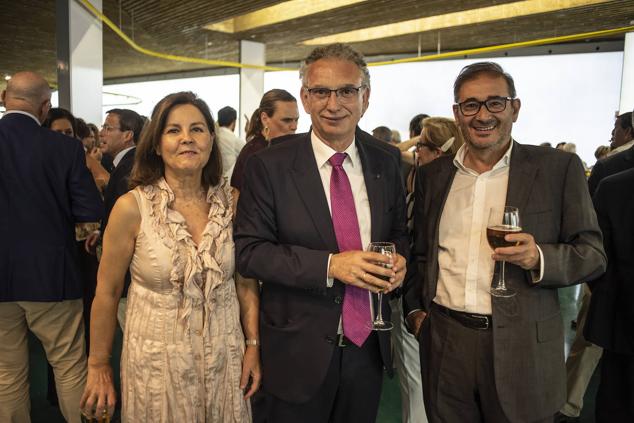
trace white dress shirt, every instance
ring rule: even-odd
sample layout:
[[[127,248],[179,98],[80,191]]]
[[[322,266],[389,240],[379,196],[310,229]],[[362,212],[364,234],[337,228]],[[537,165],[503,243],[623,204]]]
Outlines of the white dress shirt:
[[[464,165],[464,159],[467,148],[464,144],[456,154],[454,161],[457,171],[448,195],[440,220],[438,256],[439,271],[436,294],[434,302],[454,310],[488,315],[492,314],[490,289],[493,276],[495,263],[491,256],[493,252],[487,241],[486,232],[490,208],[505,206],[507,191],[511,157],[513,142],[500,160],[490,170],[480,174]],[[543,274],[543,256],[538,246],[540,257],[540,271],[538,276],[533,278],[534,282],[540,281]]]
[[[364,251],[371,239],[371,217],[369,201],[365,184],[362,166],[354,139],[351,145],[344,151],[347,155],[342,165],[349,179],[357,216],[359,226],[361,241],[361,247]],[[312,147],[330,212],[332,217],[330,193],[330,181],[332,169],[329,159],[337,152],[325,143],[313,132],[311,132],[311,141]],[[335,279],[327,277],[332,253],[329,257],[326,270],[326,284],[328,288],[332,287]],[[343,334],[341,317],[339,320],[338,334]]]
[[[343,163],[343,167],[349,179],[353,196],[359,226],[361,241],[361,248],[364,250],[371,240],[371,218],[369,201],[365,184],[362,166],[354,139],[351,144],[344,152],[347,156]],[[329,210],[331,210],[330,187],[330,180],[332,171],[332,167],[328,160],[337,152],[318,138],[314,132],[311,132],[311,142],[313,151],[328,204]],[[327,278],[327,286],[331,288],[334,281],[332,278]],[[330,262],[329,258],[326,273],[326,278]]]
[[[235,163],[240,152],[246,143],[236,136],[233,131],[226,127],[218,127],[216,135],[216,144],[220,150],[223,168],[223,175],[228,179],[230,179]]]
[[[624,151],[634,146],[634,139],[632,139],[632,140],[616,148],[611,150],[607,153],[606,157],[609,157]]]
[[[126,153],[135,147],[136,146],[131,146],[121,151],[114,157],[113,162],[113,166],[116,168]]]

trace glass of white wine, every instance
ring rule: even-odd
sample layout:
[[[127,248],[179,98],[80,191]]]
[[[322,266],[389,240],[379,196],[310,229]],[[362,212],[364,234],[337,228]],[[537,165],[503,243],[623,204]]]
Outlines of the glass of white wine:
[[[393,324],[389,321],[384,320],[382,314],[382,308],[383,292],[379,291],[377,294],[377,308],[376,313],[373,313],[373,321],[370,323],[371,329],[378,331],[388,331],[393,329]],[[396,253],[395,244],[390,242],[371,242],[369,245],[367,250],[371,252],[376,252],[393,258]],[[386,268],[392,268],[392,263],[378,263],[376,264]],[[389,281],[390,278],[382,275],[374,275],[377,277],[384,280]],[[369,290],[371,310],[373,310],[372,292]]]

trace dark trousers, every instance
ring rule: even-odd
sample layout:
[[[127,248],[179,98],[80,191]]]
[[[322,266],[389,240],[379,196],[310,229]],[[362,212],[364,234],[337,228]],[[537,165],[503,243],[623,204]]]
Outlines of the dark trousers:
[[[493,335],[491,329],[483,330],[468,328],[452,318],[438,311],[434,305],[423,323],[420,338],[421,367],[425,407],[429,423],[510,423],[503,411],[496,390],[493,356]],[[542,421],[552,422],[553,416]]]
[[[379,349],[378,336],[373,332],[360,349],[351,343],[345,347],[336,347],[331,360],[327,375],[322,386],[314,397],[306,403],[294,404],[284,401],[264,391],[266,398],[258,407],[254,408],[254,421],[276,423],[375,423],[380,399],[383,373],[383,365]],[[266,418],[261,417],[265,411]]]
[[[596,404],[596,423],[611,422],[634,422],[634,355],[619,354],[608,350],[604,350],[601,360],[600,380]]]

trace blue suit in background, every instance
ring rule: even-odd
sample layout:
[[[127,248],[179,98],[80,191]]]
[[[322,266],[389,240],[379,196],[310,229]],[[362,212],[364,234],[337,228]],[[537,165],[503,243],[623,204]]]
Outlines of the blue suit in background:
[[[85,155],[81,142],[41,127],[34,116],[21,112],[8,112],[0,121],[0,421],[28,421],[29,404],[28,389],[28,357],[27,330],[31,330],[42,342],[55,373],[62,412],[69,422],[78,419],[79,397],[85,384],[86,366],[82,312],[83,289],[75,240],[75,222],[98,222],[103,216],[103,205],[97,188],[86,166]]]

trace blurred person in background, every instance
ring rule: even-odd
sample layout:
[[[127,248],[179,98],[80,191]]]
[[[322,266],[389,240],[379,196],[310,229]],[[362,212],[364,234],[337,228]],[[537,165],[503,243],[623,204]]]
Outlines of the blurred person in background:
[[[402,297],[398,296],[390,301],[392,309],[392,320],[395,326],[392,332],[395,362],[399,378],[404,422],[418,423],[427,421],[423,403],[419,348],[417,340],[406,328],[403,316]],[[423,166],[443,155],[453,156],[463,144],[464,140],[460,131],[454,120],[442,117],[428,117],[423,119],[421,132],[416,145],[417,165],[412,167],[408,180],[408,192],[406,200],[407,208],[407,223],[411,246],[413,242],[413,212],[414,198],[413,194],[416,171],[417,166]]]
[[[273,89],[264,93],[258,108],[253,113],[249,121],[249,126],[246,133],[247,144],[242,149],[236,161],[230,183],[232,188],[234,207],[234,211],[242,188],[243,176],[246,162],[255,153],[269,146],[272,139],[286,135],[296,133],[299,114],[296,98],[288,92],[282,89]]]
[[[129,191],[129,176],[133,166],[136,150],[135,146],[140,137],[145,121],[139,114],[129,109],[120,109],[116,108],[108,111],[100,132],[101,149],[104,153],[113,158],[113,167],[107,187],[104,192],[104,201],[105,213],[99,230],[93,232],[86,240],[85,249],[96,255],[96,248],[107,225],[110,214],[118,198]],[[127,298],[127,292],[130,281],[129,271],[125,277],[125,282],[118,309],[118,321],[123,331],[125,326],[125,314]]]
[[[391,132],[392,132],[392,136],[391,141],[393,144],[398,145],[400,142],[401,144],[401,136],[399,131],[395,129],[392,129]]]
[[[218,115],[217,126],[218,126],[216,143],[219,147],[222,158],[223,172],[223,176],[228,179],[230,178],[237,158],[241,150],[246,143],[234,134],[237,120],[237,111],[228,105],[218,111]]]
[[[595,150],[594,155],[597,160],[600,160],[606,157],[610,150],[610,146],[601,145]]]
[[[388,143],[391,143],[392,139],[392,132],[388,127],[384,126],[380,126],[375,128],[372,132],[372,136],[378,139]]]

